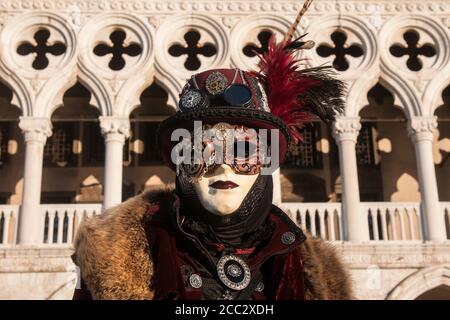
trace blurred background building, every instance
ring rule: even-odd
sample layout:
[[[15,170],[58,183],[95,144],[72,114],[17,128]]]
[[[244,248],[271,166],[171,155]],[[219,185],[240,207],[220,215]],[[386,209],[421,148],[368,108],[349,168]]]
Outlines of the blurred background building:
[[[260,53],[266,50],[269,36],[283,34],[289,27],[304,1],[184,0],[159,1],[151,0],[0,0],[0,299],[71,299],[76,280],[75,268],[70,258],[72,242],[82,218],[101,213],[102,208],[114,205],[146,189],[174,181],[174,173],[162,165],[155,143],[155,130],[159,122],[176,111],[178,95],[185,81],[192,73],[219,67],[255,68],[255,50]],[[304,128],[304,143],[290,151],[287,161],[275,175],[275,202],[285,209],[293,219],[314,235],[334,243],[350,268],[358,299],[450,299],[450,51],[450,2],[443,0],[315,0],[299,26],[298,34],[309,33],[308,38],[316,41],[316,47],[304,54],[309,65],[332,63],[348,83],[347,112],[329,128],[317,120]]]

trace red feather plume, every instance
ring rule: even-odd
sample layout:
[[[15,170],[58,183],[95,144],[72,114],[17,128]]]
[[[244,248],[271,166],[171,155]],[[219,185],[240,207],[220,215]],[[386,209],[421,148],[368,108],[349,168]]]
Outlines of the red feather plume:
[[[267,95],[269,107],[272,114],[279,117],[287,124],[294,139],[302,141],[301,135],[299,131],[304,122],[311,119],[306,106],[298,97],[305,93],[312,87],[320,86],[322,81],[316,78],[301,75],[302,60],[297,59],[295,56],[297,52],[295,46],[291,45],[295,42],[282,42],[278,45],[274,34],[269,41],[267,52],[264,55],[258,54],[260,61],[258,65],[260,71],[253,74],[267,87]]]

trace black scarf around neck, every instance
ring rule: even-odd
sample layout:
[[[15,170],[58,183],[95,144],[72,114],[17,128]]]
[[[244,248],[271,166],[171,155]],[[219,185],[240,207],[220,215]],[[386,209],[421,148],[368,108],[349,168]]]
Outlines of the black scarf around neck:
[[[237,210],[231,214],[222,216],[214,214],[204,208],[193,188],[186,188],[177,176],[176,187],[176,192],[180,199],[180,212],[184,215],[185,219],[183,226],[187,231],[193,233],[203,242],[221,243],[227,248],[247,248],[255,246],[271,235],[272,227],[267,218],[270,212],[272,201],[272,195],[273,189],[272,176],[268,175],[260,175],[256,180],[252,187]]]

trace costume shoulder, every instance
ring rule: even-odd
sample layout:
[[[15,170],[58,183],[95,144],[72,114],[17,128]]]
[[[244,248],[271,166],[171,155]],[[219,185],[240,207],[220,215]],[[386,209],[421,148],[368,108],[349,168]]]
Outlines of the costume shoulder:
[[[340,257],[336,249],[331,243],[315,238],[307,234],[307,239],[299,246],[302,254],[305,283],[305,291],[306,299],[344,300],[353,299],[353,295],[351,287],[351,279],[346,268],[342,262]]]
[[[150,288],[153,271],[152,263],[149,253],[148,243],[142,221],[144,217],[153,204],[169,198],[173,189],[170,185],[163,188],[140,194],[116,206],[106,210],[100,215],[84,219],[79,228],[74,244],[75,252],[72,257],[73,261],[80,269],[84,283],[94,299],[152,299],[153,293]]]

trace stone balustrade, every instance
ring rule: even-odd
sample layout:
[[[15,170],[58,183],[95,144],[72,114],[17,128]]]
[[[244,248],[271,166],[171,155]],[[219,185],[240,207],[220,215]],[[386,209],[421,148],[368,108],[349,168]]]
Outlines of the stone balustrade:
[[[424,241],[420,203],[386,202],[361,202],[361,214],[365,214],[371,241]],[[42,242],[43,246],[52,245],[71,245],[79,225],[83,219],[101,213],[102,204],[43,204],[40,209]],[[345,226],[343,218],[341,203],[282,203],[280,206],[289,216],[295,222],[314,237],[319,237],[328,241],[345,241],[343,236]],[[0,205],[0,246],[11,246],[16,243],[17,233],[19,205]],[[441,202],[441,210],[442,222],[446,227],[448,240],[450,233],[450,202]]]
[[[43,243],[50,245],[56,244],[57,245],[66,244],[71,245],[79,225],[85,217],[91,217],[94,215],[101,213],[102,208],[101,204],[53,204],[49,205],[41,205],[41,214],[44,219]]]
[[[37,219],[42,226],[34,226],[40,228],[42,237],[41,242],[44,246],[51,245],[71,245],[79,225],[84,217],[89,217],[101,213],[102,204],[43,204],[40,208],[40,219]],[[18,223],[18,219],[19,205],[0,205],[0,246],[11,246],[16,243]]]
[[[282,203],[281,206],[294,222],[295,222],[304,229],[303,230],[308,231],[313,236],[319,237],[330,241],[343,240],[343,225],[341,203]]]
[[[376,202],[362,202],[361,206],[365,213],[367,213],[368,218],[370,239],[375,241],[390,240],[423,240],[420,205],[419,203]]]
[[[19,209],[19,205],[0,205],[0,245],[6,245],[14,243],[13,239],[17,238],[16,237],[18,216]]]

